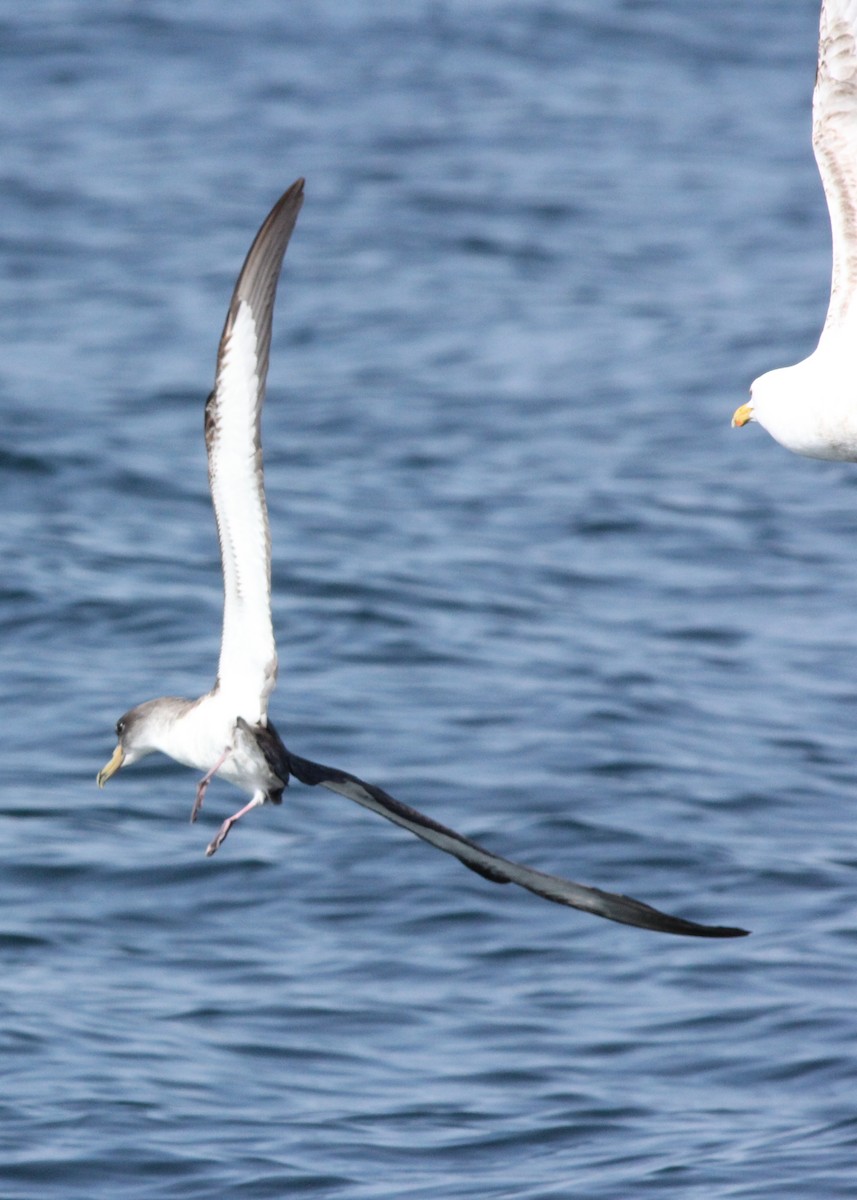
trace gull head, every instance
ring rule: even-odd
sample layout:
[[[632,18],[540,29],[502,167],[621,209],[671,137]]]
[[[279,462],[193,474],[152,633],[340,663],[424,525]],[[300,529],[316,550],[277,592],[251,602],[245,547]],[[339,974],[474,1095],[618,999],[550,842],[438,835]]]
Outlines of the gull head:
[[[750,423],[758,423],[778,442],[792,452],[812,458],[845,461],[857,461],[857,391],[852,371],[838,353],[817,352],[795,365],[769,371],[755,380],[750,388],[750,400],[735,410],[731,425],[739,428]]]
[[[125,713],[116,724],[118,743],[111,758],[97,774],[98,787],[103,787],[110,778],[124,766],[129,766],[146,756],[162,748],[165,732],[175,719],[176,715],[188,706],[188,702],[177,698],[167,697],[145,702]]]
[[[754,380],[750,388],[750,400],[736,409],[732,417],[732,426],[738,429],[750,423],[758,423],[778,441],[790,448],[789,441],[799,434],[800,427],[807,414],[807,391],[803,368],[804,362],[792,367],[778,368],[765,373]]]
[[[758,423],[776,440],[788,448],[800,453],[807,453],[802,444],[806,440],[804,427],[807,415],[801,376],[802,363],[794,367],[779,368],[763,374],[752,383],[750,390],[750,399],[735,410],[731,423],[733,428],[741,428],[750,423]],[[798,439],[801,443],[801,447],[795,444]]]

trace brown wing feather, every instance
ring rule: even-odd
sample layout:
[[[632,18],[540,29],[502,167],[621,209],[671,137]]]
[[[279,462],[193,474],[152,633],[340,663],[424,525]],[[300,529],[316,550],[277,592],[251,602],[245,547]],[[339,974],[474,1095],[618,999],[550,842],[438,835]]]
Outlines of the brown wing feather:
[[[619,923],[677,935],[711,938],[745,937],[748,931],[739,928],[705,925],[667,914],[631,897],[578,884],[566,879],[541,872],[499,856],[397,800],[381,789],[346,772],[298,757],[283,747],[290,772],[301,782],[312,786],[321,785],[350,799],[408,830],[437,848],[458,858],[464,865],[492,882],[516,884],[547,900],[578,909]]]

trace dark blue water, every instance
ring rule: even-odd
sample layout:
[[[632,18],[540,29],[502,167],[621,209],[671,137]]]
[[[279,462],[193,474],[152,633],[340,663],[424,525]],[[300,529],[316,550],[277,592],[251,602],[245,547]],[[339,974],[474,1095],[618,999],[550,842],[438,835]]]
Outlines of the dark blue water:
[[[823,322],[830,266],[825,209],[808,142],[817,3],[644,0],[187,3],[59,0],[5,9],[0,38],[0,466],[0,692],[3,714],[0,904],[0,1193],[4,1200],[239,1197],[424,1198],[852,1197],[857,1187],[857,470],[790,457],[757,429],[731,432],[728,420],[755,374],[808,353]],[[707,944],[625,929],[491,885],[347,802],[295,786],[284,808],[252,814],[213,861],[202,850],[239,795],[216,782],[199,826],[188,825],[194,775],[158,759],[95,789],[118,714],[163,691],[197,696],[211,684],[219,645],[220,579],[201,440],[202,410],[230,290],[253,233],[276,196],[303,173],[308,197],[289,252],[277,310],[265,431],[282,675],[271,713],[295,751],[351,769],[506,855],[706,921],[750,926],[752,939]]]

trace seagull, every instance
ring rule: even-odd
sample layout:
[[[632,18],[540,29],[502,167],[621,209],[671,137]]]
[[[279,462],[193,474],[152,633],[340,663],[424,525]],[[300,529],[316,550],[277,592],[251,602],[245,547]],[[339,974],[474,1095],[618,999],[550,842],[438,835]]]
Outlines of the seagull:
[[[813,98],[813,146],[829,209],[833,256],[831,293],[828,313],[817,347],[810,356],[795,365],[773,370],[757,378],[750,389],[750,401],[737,408],[731,422],[737,428],[756,421],[779,443],[795,453],[818,459],[857,461],[857,0],[823,0],[820,17],[818,65]]]
[[[209,783],[216,774],[251,796],[247,803],[224,821],[205,851],[210,857],[220,848],[235,823],[261,804],[280,804],[291,776],[309,787],[319,785],[362,805],[448,854],[485,879],[495,883],[514,883],[545,899],[624,924],[679,935],[715,938],[743,937],[744,929],[704,925],[664,913],[636,899],[580,885],[503,858],[350,773],[300,757],[287,749],[267,714],[278,671],[271,608],[271,545],[263,481],[260,421],[269,361],[274,300],[282,262],[303,201],[304,179],[298,179],[275,204],[252,244],[232,295],[218,351],[215,386],[205,405],[205,435],[210,486],[218,533],[224,585],[223,627],[218,672],[213,688],[195,701],[171,696],[147,701],[127,711],[115,725],[119,744],[96,778],[101,787],[119,770],[156,751],[201,772],[190,820],[198,819]]]

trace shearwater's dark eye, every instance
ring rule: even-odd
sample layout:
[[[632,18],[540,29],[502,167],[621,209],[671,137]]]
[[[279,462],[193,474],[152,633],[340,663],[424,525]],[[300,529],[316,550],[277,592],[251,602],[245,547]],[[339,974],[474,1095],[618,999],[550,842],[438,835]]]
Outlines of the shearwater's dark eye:
[[[120,719],[116,725],[116,733],[118,737],[121,737],[123,733],[125,728],[125,721]]]

